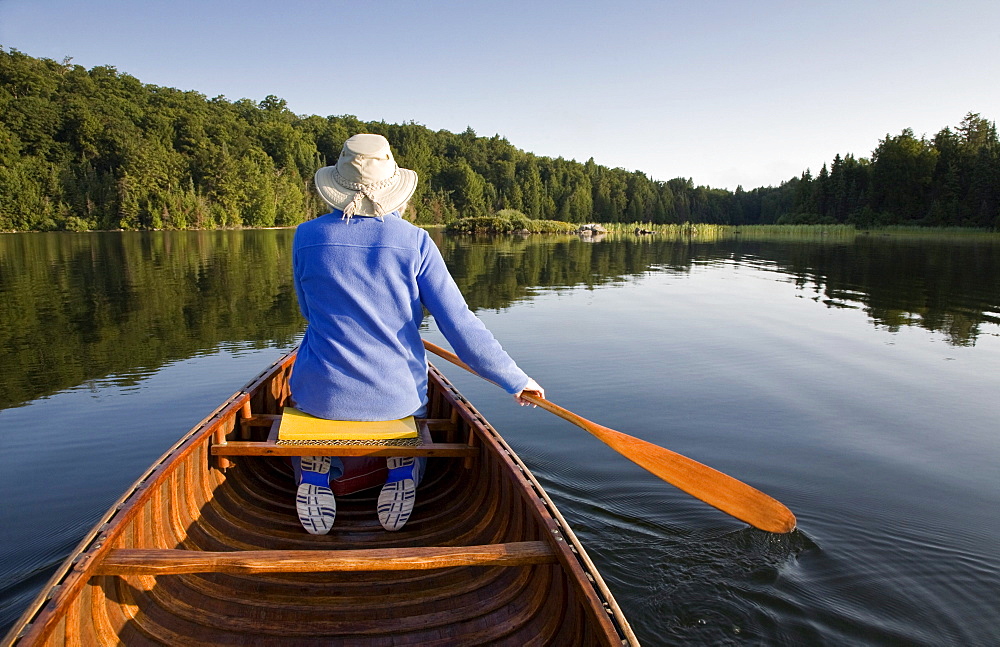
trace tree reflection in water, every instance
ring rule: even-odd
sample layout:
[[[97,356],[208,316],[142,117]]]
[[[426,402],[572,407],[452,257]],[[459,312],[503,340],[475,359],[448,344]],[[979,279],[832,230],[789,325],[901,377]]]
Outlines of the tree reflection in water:
[[[295,302],[289,262],[293,230],[247,230],[243,231],[175,232],[32,233],[0,235],[0,344],[0,409],[12,406],[107,375],[131,375],[228,344],[291,344],[304,325]],[[438,230],[432,232],[472,309],[502,310],[543,290],[590,288],[633,279],[651,272],[685,273],[704,264],[741,263],[786,275],[797,287],[828,306],[863,308],[873,325],[893,330],[913,325],[942,333],[950,345],[974,346],[983,323],[1000,323],[1000,242],[993,238],[941,241],[865,235],[827,239],[818,236],[764,240],[740,236],[706,242],[650,236],[617,235],[586,243],[576,236],[451,237]]]

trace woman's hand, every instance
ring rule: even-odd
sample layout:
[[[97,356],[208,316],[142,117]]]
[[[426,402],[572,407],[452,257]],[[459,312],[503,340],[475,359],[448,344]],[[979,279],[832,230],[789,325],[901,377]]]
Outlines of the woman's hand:
[[[545,398],[544,389],[533,379],[529,378],[529,381],[524,388],[513,396],[516,402],[523,406],[531,404],[528,400],[522,398],[522,394],[528,394],[543,399]],[[534,407],[538,405],[530,405]]]

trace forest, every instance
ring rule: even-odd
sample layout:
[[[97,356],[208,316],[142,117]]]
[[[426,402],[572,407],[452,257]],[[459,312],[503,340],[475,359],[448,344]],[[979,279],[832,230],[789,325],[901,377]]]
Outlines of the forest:
[[[535,155],[517,148],[501,136],[479,137],[470,127],[463,132],[435,131],[416,123],[367,122],[353,116],[295,115],[284,100],[272,95],[262,100],[211,98],[197,92],[145,84],[111,66],[85,67],[32,56],[0,46],[0,231],[198,229],[290,226],[328,211],[310,186],[316,168],[335,161],[345,138],[359,132],[379,133],[390,141],[400,165],[415,170],[422,180],[409,206],[416,223],[441,225],[462,217],[492,215],[503,209],[514,209],[533,219],[580,223],[849,224],[861,228],[898,225],[1000,229],[1000,150],[995,123],[970,111],[954,129],[946,127],[930,138],[907,129],[884,137],[869,157],[838,155],[815,175],[809,170],[774,187],[728,190],[695,185],[690,177],[658,181],[639,171]]]

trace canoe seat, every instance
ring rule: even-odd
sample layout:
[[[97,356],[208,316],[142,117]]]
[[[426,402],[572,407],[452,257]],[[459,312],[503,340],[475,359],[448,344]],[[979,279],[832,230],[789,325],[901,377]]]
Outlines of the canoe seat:
[[[215,552],[169,549],[111,549],[95,568],[95,575],[162,575],[196,573],[271,573],[349,571],[423,570],[464,566],[519,566],[556,563],[557,559],[554,548],[542,540],[471,546],[330,550],[263,550]]]
[[[402,445],[361,443],[351,444],[341,441],[329,444],[312,443],[282,444],[278,443],[278,431],[281,421],[281,415],[261,414],[250,415],[245,413],[240,422],[245,430],[256,425],[270,427],[266,441],[228,440],[221,434],[217,434],[211,447],[211,453],[217,457],[238,456],[377,456],[390,457],[394,456],[417,457],[459,457],[470,458],[477,455],[479,450],[467,443],[441,443],[433,442],[430,431],[440,429],[444,430],[454,428],[455,423],[449,419],[416,419],[419,438],[419,443]]]

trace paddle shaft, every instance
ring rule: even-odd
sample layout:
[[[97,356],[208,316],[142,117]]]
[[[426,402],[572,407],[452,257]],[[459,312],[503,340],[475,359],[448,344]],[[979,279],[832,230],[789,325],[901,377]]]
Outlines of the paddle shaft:
[[[777,500],[738,480],[692,459],[648,442],[595,423],[540,397],[524,392],[521,398],[582,428],[628,459],[681,490],[736,518],[762,530],[777,533],[791,532],[795,527],[796,521],[792,512]],[[474,374],[479,375],[453,353],[423,339],[424,347],[432,353]]]

